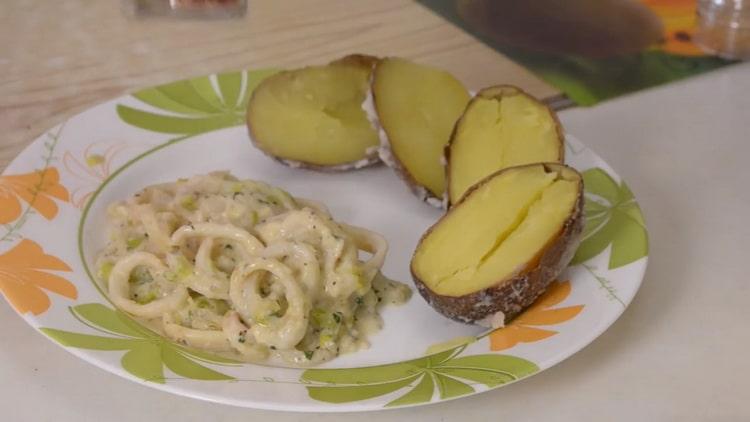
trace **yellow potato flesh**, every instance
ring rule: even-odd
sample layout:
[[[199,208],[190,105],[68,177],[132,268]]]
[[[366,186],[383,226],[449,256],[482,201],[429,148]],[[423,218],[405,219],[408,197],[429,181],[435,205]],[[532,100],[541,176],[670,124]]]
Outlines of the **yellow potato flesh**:
[[[379,141],[376,130],[371,125],[362,107],[369,86],[370,68],[341,65],[330,65],[306,68],[281,74],[257,88],[248,109],[248,120],[256,143],[265,151],[276,157],[319,165],[337,165],[355,162],[368,156],[368,150],[378,146]]]
[[[413,179],[420,185],[425,187],[435,196],[442,197],[445,189],[445,178],[443,162],[443,148],[449,139],[455,123],[462,113],[469,99],[469,95],[463,85],[449,73],[400,59],[390,58],[382,61],[377,67],[374,88],[375,101],[380,122],[387,134],[392,151]]]
[[[456,203],[470,187],[485,177],[503,168],[531,163],[560,161],[560,144],[555,121],[547,108],[527,96],[518,94],[496,98],[477,98],[472,102],[458,127],[450,148],[450,171],[449,178],[451,203]]]
[[[542,166],[532,166],[511,171],[488,181],[453,209],[424,239],[415,254],[413,268],[416,275],[435,293],[448,296],[461,296],[490,287],[523,271],[559,233],[574,207],[578,194],[578,180],[569,180],[555,172],[547,173]]]

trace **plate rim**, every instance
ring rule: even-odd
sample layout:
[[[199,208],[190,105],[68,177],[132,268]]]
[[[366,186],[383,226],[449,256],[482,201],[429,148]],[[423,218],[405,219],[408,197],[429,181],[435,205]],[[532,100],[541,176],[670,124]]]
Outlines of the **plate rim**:
[[[432,400],[393,407],[384,407],[382,403],[372,401],[383,397],[377,397],[338,404],[311,400],[292,405],[274,402],[258,401],[250,397],[239,400],[233,398],[208,394],[193,389],[181,387],[179,383],[169,383],[159,384],[141,379],[115,365],[105,363],[103,359],[98,359],[93,351],[64,345],[40,329],[44,328],[40,317],[31,313],[22,313],[11,303],[3,291],[3,296],[14,311],[38,332],[60,347],[77,357],[106,371],[142,385],[175,394],[207,401],[241,407],[260,409],[302,412],[352,412],[371,411],[412,407],[444,402],[496,390],[535,375],[556,365],[585,348],[612,326],[627,309],[642,285],[649,260],[648,250],[644,256],[626,265],[637,271],[637,276],[630,276],[632,294],[624,300],[623,307],[617,312],[611,313],[594,328],[586,331],[583,338],[556,352],[552,358],[547,358],[542,362],[536,362],[538,369],[517,379],[466,394],[447,398],[433,396]],[[148,155],[195,136],[216,131],[213,130],[168,140],[139,153],[120,166],[102,183],[97,186],[96,191],[87,202],[78,219],[78,224],[75,230],[76,251],[83,264],[84,275],[94,287],[106,304],[112,305],[108,298],[94,280],[84,256],[81,238],[84,225],[90,209],[99,193],[127,167]],[[68,121],[84,115],[93,109],[111,104],[148,89],[164,86],[164,84],[138,90],[91,106],[71,117],[64,122],[49,129],[29,143],[6,167],[0,176],[5,176],[23,161],[26,153],[39,144],[50,131],[61,130]],[[620,183],[625,182],[605,160],[571,134],[565,133],[566,144],[571,141],[587,149],[596,157],[608,166],[607,173],[616,176]],[[644,222],[644,232],[648,238],[648,229]],[[215,77],[220,74],[212,74],[203,77]],[[39,245],[44,245],[45,241],[40,241]],[[607,245],[605,252],[612,247]],[[76,305],[75,301],[67,307]],[[10,249],[3,248],[4,253]],[[252,71],[241,71],[246,74]],[[634,195],[634,202],[638,204]]]

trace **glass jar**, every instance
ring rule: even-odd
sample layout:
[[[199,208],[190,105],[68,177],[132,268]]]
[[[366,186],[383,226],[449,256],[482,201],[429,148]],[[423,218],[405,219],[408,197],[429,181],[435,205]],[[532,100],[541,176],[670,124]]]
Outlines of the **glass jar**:
[[[729,59],[750,59],[750,0],[698,0],[697,7],[698,24],[696,34],[696,43],[710,53]]]
[[[247,0],[121,0],[123,10],[127,15],[139,17],[158,16],[162,16],[182,18],[201,18],[218,19],[240,17],[245,15],[247,8]]]

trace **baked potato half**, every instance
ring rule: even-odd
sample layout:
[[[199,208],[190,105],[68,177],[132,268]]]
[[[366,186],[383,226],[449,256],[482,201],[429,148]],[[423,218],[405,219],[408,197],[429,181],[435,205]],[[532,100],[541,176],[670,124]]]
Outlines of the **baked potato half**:
[[[381,139],[380,156],[383,162],[393,168],[419,198],[435,206],[441,207],[445,190],[445,176],[443,150],[449,139],[455,123],[463,112],[470,97],[465,87],[450,73],[399,58],[385,58],[378,63],[374,71],[372,90],[377,118],[385,136]]]
[[[411,260],[411,272],[418,290],[430,305],[440,313],[457,321],[495,327],[503,325],[531,304],[566,267],[572,258],[579,243],[584,226],[582,176],[575,169],[556,163],[539,163],[502,169],[477,183],[435,224],[421,238]]]
[[[254,91],[247,108],[247,125],[253,144],[266,154],[280,162],[293,167],[303,167],[317,170],[340,171],[364,167],[379,162],[378,150],[379,142],[378,132],[369,119],[362,106],[369,94],[372,70],[378,60],[375,56],[351,55],[322,66],[312,66],[294,70],[283,71],[264,80]]]
[[[445,147],[446,163],[447,193],[449,205],[456,203],[470,187],[487,176],[504,168],[532,163],[551,162],[564,162],[564,138],[561,126],[554,112],[545,105],[519,88],[509,85],[499,85],[482,89],[472,98],[463,114],[456,124],[449,144]]]

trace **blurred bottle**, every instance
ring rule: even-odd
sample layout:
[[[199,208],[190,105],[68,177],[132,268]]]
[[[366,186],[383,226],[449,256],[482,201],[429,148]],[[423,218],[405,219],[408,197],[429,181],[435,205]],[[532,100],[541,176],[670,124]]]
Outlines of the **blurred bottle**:
[[[697,14],[698,18],[698,25],[696,35],[696,43],[710,53],[729,59],[750,59],[750,0],[698,0]]]
[[[218,19],[240,17],[245,15],[247,7],[247,0],[121,0],[123,12],[128,15],[137,17],[162,16],[184,18],[201,18]]]

